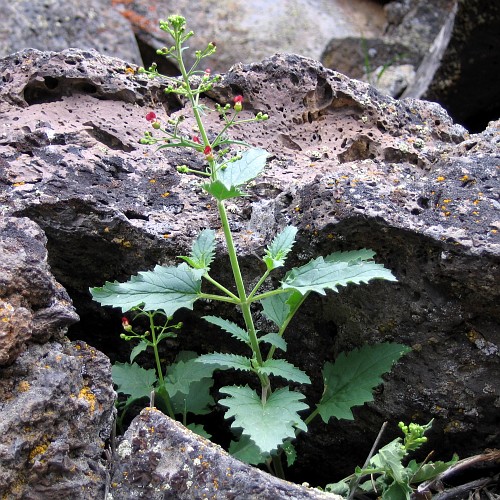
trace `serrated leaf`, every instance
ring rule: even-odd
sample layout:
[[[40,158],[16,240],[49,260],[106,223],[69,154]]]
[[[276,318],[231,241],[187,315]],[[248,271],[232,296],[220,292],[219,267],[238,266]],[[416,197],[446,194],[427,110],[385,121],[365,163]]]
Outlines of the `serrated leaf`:
[[[190,423],[185,427],[198,435],[207,439],[209,439],[213,436],[207,432],[204,428],[203,425],[194,423]]]
[[[263,454],[254,442],[246,435],[242,435],[238,441],[231,441],[228,451],[231,455],[240,460],[251,465],[258,465],[266,462],[269,457],[268,453]]]
[[[354,261],[356,262],[328,262],[321,256],[300,267],[292,269],[286,274],[282,284],[282,289],[295,289],[303,295],[308,292],[316,292],[323,295],[327,289],[337,292],[339,286],[345,286],[350,283],[358,284],[367,282],[373,279],[384,279],[390,281],[397,281],[393,274],[382,265],[374,262]]]
[[[204,316],[203,318],[208,322],[220,327],[225,331],[229,333],[235,338],[243,342],[248,345],[250,342],[249,337],[247,332],[240,327],[234,323],[215,316]]]
[[[208,272],[214,257],[216,244],[215,241],[215,231],[208,229],[202,230],[193,244],[191,253],[189,257],[183,256],[178,257],[187,262],[191,267],[198,269],[202,269]]]
[[[148,346],[148,344],[145,340],[141,340],[132,350],[130,356],[130,363],[133,363],[134,359],[142,352],[146,350]]]
[[[263,307],[263,313],[269,320],[274,322],[280,328],[291,315],[293,315],[304,299],[303,295],[297,291],[289,290],[289,291],[266,298],[260,301]]]
[[[216,368],[223,369],[236,369],[244,371],[252,371],[252,367],[251,360],[246,357],[234,354],[226,353],[212,353],[199,356],[196,361],[202,363],[216,365]]]
[[[212,378],[204,378],[198,381],[194,381],[189,384],[189,390],[188,394],[177,391],[170,398],[175,414],[181,414],[192,413],[198,415],[202,415],[210,413],[210,407],[216,403],[210,393],[210,389],[212,388],[214,382]]]
[[[305,431],[307,427],[300,417],[297,412],[308,408],[308,405],[299,401],[305,397],[300,393],[291,391],[287,388],[278,389],[270,395],[265,404],[263,404],[258,394],[247,386],[243,387],[228,386],[220,388],[220,392],[231,396],[218,402],[229,409],[225,413],[226,418],[235,417],[231,427],[236,428],[241,428],[245,434],[255,443],[262,453],[270,453],[281,445],[285,439],[295,438],[295,427]]]
[[[397,438],[380,449],[377,454],[370,459],[370,466],[378,469],[382,469],[393,478],[396,482],[400,483],[407,479],[405,468],[402,464],[402,460],[406,457],[406,451],[402,445],[399,438]]]
[[[265,150],[257,148],[252,148],[243,152],[240,159],[233,162],[228,163],[225,168],[221,169],[217,172],[217,178],[228,188],[242,186],[258,176],[263,170],[266,164],[268,154]]]
[[[117,386],[117,392],[129,395],[134,399],[139,399],[145,397],[149,398],[157,379],[156,373],[154,369],[149,369],[147,370],[141,367],[136,363],[123,363],[117,362],[112,367],[112,375],[113,381]]]
[[[261,342],[265,342],[270,344],[273,346],[286,352],[287,348],[287,344],[285,340],[279,335],[275,333],[269,333],[259,337],[259,343]]]
[[[277,376],[285,378],[287,380],[294,381],[300,383],[305,383],[310,384],[311,382],[309,376],[304,372],[285,360],[281,359],[272,359],[264,361],[263,365],[257,368],[258,373]]]
[[[373,400],[372,390],[382,382],[382,375],[390,370],[393,364],[403,355],[410,351],[409,347],[394,343],[382,343],[375,345],[366,345],[359,349],[355,349],[347,354],[341,353],[334,363],[326,362],[323,369],[324,392],[321,400],[317,407],[322,419],[326,424],[331,417],[353,420],[351,408]]]
[[[373,259],[376,254],[373,250],[367,249],[359,249],[361,250],[347,251],[341,251],[332,253],[323,258],[327,262],[345,262],[364,261]]]
[[[174,397],[178,392],[185,395],[191,392],[191,384],[200,381],[204,379],[211,380],[214,371],[217,367],[212,365],[197,363],[198,356],[195,352],[189,351],[185,351],[178,355],[175,362],[168,368],[168,372],[166,378],[167,382],[167,389],[170,397]]]
[[[120,308],[125,312],[143,303],[143,310],[163,310],[167,316],[171,316],[179,309],[184,307],[191,309],[201,293],[201,277],[204,271],[191,269],[185,264],[176,267],[156,266],[153,271],[140,272],[125,283],[113,282],[106,282],[104,286],[90,289],[93,299],[102,304]]]
[[[459,457],[455,454],[450,461],[446,462],[441,461],[431,462],[427,463],[423,465],[416,463],[415,459],[409,463],[407,467],[413,471],[413,474],[410,479],[410,483],[420,484],[420,483],[434,479],[435,477],[449,469],[452,466],[458,462]]]
[[[276,236],[266,250],[266,253],[263,259],[269,271],[284,265],[287,255],[294,245],[297,228],[292,226],[286,226],[281,233]]]
[[[412,488],[405,482],[400,483],[398,482],[393,482],[390,486],[385,489],[384,490],[381,497],[382,500],[410,500],[411,496],[413,492]]]
[[[287,440],[283,443],[282,448],[285,453],[288,467],[291,467],[294,463],[297,457],[297,453],[295,448],[291,441]]]

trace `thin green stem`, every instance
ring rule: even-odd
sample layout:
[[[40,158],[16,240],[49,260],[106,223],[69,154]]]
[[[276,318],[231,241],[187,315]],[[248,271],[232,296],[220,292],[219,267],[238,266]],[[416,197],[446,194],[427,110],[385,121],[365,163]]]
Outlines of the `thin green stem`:
[[[304,422],[307,426],[319,413],[319,411],[317,407],[304,421]]]
[[[237,296],[230,291],[221,284],[214,279],[213,279],[208,273],[203,276],[204,278],[215,286],[224,293],[230,297],[235,300],[239,300]]]
[[[148,314],[150,322],[150,328],[152,339],[152,345],[154,353],[155,358],[158,377],[161,386],[165,389],[164,393],[165,397],[165,402],[170,417],[175,419],[175,414],[169,397],[166,388],[162,370],[161,365],[158,349],[158,344],[156,334],[156,327],[154,323],[154,314]]]
[[[290,292],[290,289],[285,289],[280,288],[272,290],[253,296],[251,301],[254,302],[260,301],[264,299],[272,296]]]
[[[281,479],[285,479],[285,475],[281,458],[281,453],[279,454],[273,454],[272,457],[272,461],[274,472],[277,477]]]
[[[211,300],[222,302],[225,302],[237,305],[241,304],[240,303],[240,299],[236,297],[236,299],[234,299],[230,297],[225,297],[221,295],[202,293],[198,294],[198,298],[202,299]]]
[[[270,274],[271,272],[270,270],[266,270],[264,274],[259,280],[251,292],[248,296],[248,301],[253,303],[254,299],[255,301],[254,296],[261,286],[265,281]]]

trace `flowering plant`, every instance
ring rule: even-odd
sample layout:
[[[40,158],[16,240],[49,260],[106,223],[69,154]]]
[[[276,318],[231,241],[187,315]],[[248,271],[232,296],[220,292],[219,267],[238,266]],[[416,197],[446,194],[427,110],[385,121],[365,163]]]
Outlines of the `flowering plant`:
[[[228,451],[251,464],[266,463],[275,474],[283,476],[283,451],[289,465],[295,460],[295,451],[292,443],[298,432],[307,431],[308,424],[318,415],[327,423],[332,417],[352,419],[351,407],[372,400],[372,389],[383,381],[381,377],[409,348],[393,343],[368,345],[338,357],[335,363],[327,362],[323,368],[324,391],[321,399],[306,418],[300,414],[309,409],[299,388],[312,382],[303,370],[284,359],[287,348],[284,332],[292,319],[311,292],[325,294],[327,290],[338,292],[341,285],[366,283],[374,279],[397,281],[391,272],[373,260],[374,252],[366,249],[333,253],[325,257],[320,256],[301,266],[288,270],[277,289],[263,291],[263,285],[274,271],[283,267],[294,244],[298,228],[288,225],[268,244],[263,256],[265,271],[252,288],[244,282],[228,217],[227,200],[245,196],[245,187],[263,171],[267,164],[268,154],[265,150],[251,147],[242,141],[232,139],[226,132],[237,124],[267,120],[268,116],[261,112],[249,119],[239,119],[244,103],[243,95],[235,96],[232,104],[218,104],[211,110],[200,102],[200,97],[217,83],[221,77],[198,69],[201,60],[215,52],[216,48],[211,42],[203,51],[196,51],[193,67],[186,69],[183,58],[184,44],[194,34],[186,29],[186,20],[181,16],[175,15],[160,23],[160,27],[172,37],[174,44],[157,52],[175,60],[181,73],[181,79],[168,78],[165,92],[179,95],[186,99],[196,122],[195,134],[183,131],[182,117],[167,119],[164,123],[151,111],[145,116],[155,131],[145,133],[141,143],[155,145],[160,149],[176,147],[189,148],[203,155],[206,166],[204,171],[193,170],[185,166],[177,167],[178,173],[200,175],[204,180],[202,187],[215,201],[234,281],[233,286],[225,286],[213,276],[211,268],[216,249],[216,234],[213,228],[203,229],[194,242],[189,255],[180,257],[184,262],[177,266],[157,266],[151,271],[141,272],[125,283],[107,282],[104,286],[90,289],[94,299],[104,305],[120,307],[124,312],[138,307],[141,313],[160,310],[165,317],[170,318],[181,308],[193,309],[194,303],[201,299],[232,304],[241,312],[242,322],[237,324],[217,316],[204,316],[206,321],[220,328],[242,343],[249,355],[217,352],[202,355],[193,360],[191,366],[208,367],[212,370],[240,370],[254,377],[254,385],[220,387],[219,393],[226,396],[218,402],[226,408],[225,418],[231,419],[235,437]],[[203,114],[213,110],[221,117],[222,127],[218,133],[208,133],[203,121]],[[252,310],[258,309],[275,327],[269,332],[261,332],[256,329]],[[168,409],[173,390],[160,382],[155,386]],[[153,78],[159,75],[154,66],[143,72]],[[194,400],[187,387],[184,392],[186,405]],[[210,284],[216,293],[202,291],[203,282]]]

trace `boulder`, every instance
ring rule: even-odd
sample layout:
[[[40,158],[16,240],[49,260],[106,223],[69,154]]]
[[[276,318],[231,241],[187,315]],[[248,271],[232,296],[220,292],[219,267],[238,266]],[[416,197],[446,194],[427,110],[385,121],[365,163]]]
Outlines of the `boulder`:
[[[230,205],[230,217],[246,278],[253,283],[259,275],[259,256],[279,228],[290,223],[300,228],[290,265],[338,250],[372,248],[397,277],[398,283],[375,282],[367,286],[349,287],[334,295],[312,296],[289,328],[287,358],[310,374],[314,385],[302,388],[312,404],[320,399],[322,363],[366,342],[398,341],[414,348],[393,370],[372,403],[356,410],[354,422],[312,423],[309,434],[298,437],[299,458],[291,473],[294,479],[320,485],[351,473],[355,464],[362,464],[383,421],[435,421],[430,440],[439,451],[438,458],[473,454],[498,442],[500,356],[499,352],[498,269],[500,258],[497,163],[499,121],[479,135],[472,135],[454,123],[439,105],[413,99],[395,100],[304,57],[278,54],[259,63],[235,65],[202,101],[205,105],[230,102],[235,93],[244,95],[244,117],[260,111],[270,114],[268,121],[232,129],[232,136],[268,150],[272,156],[267,169],[252,187],[247,198]],[[211,199],[203,193],[198,178],[179,174],[175,166],[203,167],[203,155],[179,150],[156,151],[138,143],[148,124],[143,116],[153,110],[162,122],[179,114],[189,116],[183,102],[161,93],[161,83],[127,71],[123,62],[91,52],[71,50],[59,53],[31,51],[20,52],[0,61],[2,131],[0,136],[1,200],[7,215],[33,219],[46,233],[51,270],[73,298],[83,321],[71,333],[116,358],[116,340],[105,322],[107,311],[92,304],[87,288],[111,279],[123,280],[140,270],[175,261],[175,255],[185,255],[201,228],[220,228]],[[194,311],[181,314],[185,324],[182,335],[168,346],[206,351],[237,348],[199,318],[209,311],[240,321],[233,311],[198,303]],[[231,281],[223,245],[219,245],[212,273],[225,284]],[[207,114],[209,132],[217,130],[217,114]],[[183,125],[186,134],[192,134],[193,121],[187,117]],[[260,318],[258,328],[269,326]]]
[[[359,0],[355,3],[333,0],[326,3],[319,0],[296,0],[291,4],[284,0],[269,2],[246,0],[233,0],[229,3],[212,0],[198,1],[195,10],[192,3],[186,0],[114,0],[115,5],[133,25],[146,65],[153,59],[157,61],[156,50],[171,44],[168,35],[158,28],[158,19],[165,19],[172,14],[181,14],[189,20],[189,26],[197,35],[191,44],[193,48],[202,49],[211,41],[217,44],[217,54],[204,62],[214,71],[222,72],[239,62],[247,63],[265,58],[276,52],[288,52],[318,59],[329,39],[335,37],[358,36],[361,32],[368,36],[374,36],[381,33],[385,20],[383,8],[372,0]],[[173,67],[160,59],[158,63],[165,74],[175,71]],[[187,54],[188,63],[194,62]]]
[[[112,385],[109,358],[83,342],[69,342],[64,335],[71,324],[78,320],[67,293],[51,274],[46,261],[45,236],[35,223],[27,219],[3,216],[0,220],[0,295],[0,388],[0,431],[2,438],[0,445],[0,493],[3,498],[15,499],[28,498],[63,498],[86,499],[103,495],[107,470],[101,459],[106,439],[110,436],[115,412],[114,407],[115,394]]]
[[[138,498],[163,499],[188,500],[210,498],[225,500],[241,498],[248,500],[342,500],[339,496],[322,492],[317,489],[304,487],[278,479],[256,468],[244,464],[231,456],[218,446],[192,432],[154,408],[146,408],[133,421],[118,444],[113,461],[109,492],[114,500],[130,500]]]
[[[0,11],[2,12],[3,22],[0,28],[0,57],[28,48],[59,51],[72,47],[83,49],[94,49],[104,54],[121,58],[132,64],[142,65],[142,58],[130,24],[116,9],[110,8],[110,2],[105,0],[89,0],[83,3],[76,0],[66,0],[62,2],[54,0],[22,0],[14,2],[6,0],[0,0]]]

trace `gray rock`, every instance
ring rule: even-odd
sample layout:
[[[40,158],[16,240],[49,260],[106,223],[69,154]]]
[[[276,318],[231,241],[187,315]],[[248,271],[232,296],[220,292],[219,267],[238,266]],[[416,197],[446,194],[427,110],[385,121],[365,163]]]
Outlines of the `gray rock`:
[[[16,1],[0,0],[0,8],[3,20],[0,30],[0,57],[28,48],[59,51],[69,48],[94,49],[104,54],[120,58],[130,63],[142,65],[142,59],[130,23],[115,9],[110,7],[110,2],[101,0],[90,0],[83,2],[72,0],[59,1],[55,0],[20,0]]]
[[[277,55],[253,65],[236,65],[203,101],[207,105],[230,102],[235,93],[244,95],[245,113],[268,112],[269,121],[232,130],[233,137],[270,150],[273,157],[264,175],[255,182],[248,198],[231,206],[230,220],[242,258],[242,269],[250,281],[257,279],[259,264],[257,257],[278,229],[291,222],[299,227],[298,242],[291,260],[292,266],[339,249],[374,248],[378,261],[390,267],[399,279],[398,284],[378,282],[362,287],[348,287],[339,294],[311,297],[288,331],[288,359],[307,371],[315,383],[305,390],[311,403],[318,400],[322,391],[320,370],[323,362],[366,342],[399,341],[415,348],[390,374],[374,402],[357,410],[355,422],[313,423],[307,436],[298,437],[299,460],[294,470],[296,480],[319,484],[351,473],[354,464],[363,462],[382,421],[435,421],[431,440],[445,459],[454,451],[465,457],[498,442],[497,418],[500,404],[499,310],[498,270],[500,250],[498,231],[498,121],[481,135],[471,136],[436,104],[410,99],[397,101],[304,57]],[[179,101],[161,94],[158,83],[125,72],[119,61],[89,52],[42,53],[29,50],[0,61],[2,128],[0,139],[1,197],[7,214],[29,217],[43,227],[48,239],[49,261],[56,278],[73,294],[83,318],[80,334],[93,344],[101,340],[97,329],[84,327],[90,316],[104,320],[106,312],[93,306],[86,290],[107,280],[126,280],[130,274],[185,254],[200,228],[219,228],[210,198],[204,195],[196,178],[177,174],[176,165],[202,166],[203,156],[176,150],[154,151],[137,143],[147,125],[143,115],[154,109],[162,122],[178,113],[187,114]],[[185,327],[180,339],[170,345],[202,351],[235,347],[199,319],[206,313],[235,314],[203,303],[184,315]],[[223,283],[231,281],[221,245],[212,271]],[[207,116],[208,131],[215,131],[217,116]],[[184,131],[191,136],[193,121],[186,118]]]
[[[154,408],[146,408],[133,421],[118,444],[112,467],[110,497],[114,500],[130,500],[138,498],[158,499],[193,500],[212,498],[223,500],[239,499],[252,500],[278,500],[282,499],[303,500],[342,500],[339,496],[325,493],[313,488],[306,488],[276,478],[256,468],[246,465],[235,459],[218,446],[192,432]]]
[[[146,0],[118,0],[116,4],[122,4],[122,13],[132,22],[144,54],[149,54],[152,59],[156,49],[172,45],[167,35],[158,28],[158,19],[165,19],[171,14],[182,14],[188,19],[188,27],[197,34],[191,45],[201,50],[210,42],[216,42],[217,54],[204,62],[212,71],[225,72],[233,65],[240,62],[247,63],[263,59],[276,52],[294,53],[318,59],[328,41],[334,37],[358,36],[361,32],[368,36],[374,36],[381,33],[385,20],[383,8],[370,0],[359,0],[355,3],[338,0],[277,0],[270,2],[259,0],[232,0],[228,2],[213,0],[198,1],[195,9],[189,0],[163,1],[160,8]],[[172,65],[165,65],[164,71],[173,71]],[[187,55],[189,63],[194,62]]]
[[[29,340],[43,343],[50,339],[61,340],[67,331],[68,327],[79,319],[66,292],[54,279],[47,263],[46,238],[38,226],[28,219],[20,219],[0,216],[0,233],[2,237],[0,241],[0,311],[2,318],[0,325],[0,366],[13,362]]]

